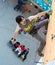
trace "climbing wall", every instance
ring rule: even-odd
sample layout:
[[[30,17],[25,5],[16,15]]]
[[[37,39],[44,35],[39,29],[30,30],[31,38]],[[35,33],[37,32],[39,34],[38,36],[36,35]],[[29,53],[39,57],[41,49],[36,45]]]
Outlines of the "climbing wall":
[[[46,44],[44,54],[43,60],[44,64],[43,65],[46,63],[48,64],[49,60],[51,62],[53,60],[55,60],[55,14],[54,16],[55,12],[55,6],[54,8],[55,4],[55,0],[53,0],[52,3],[52,10],[50,12],[50,21],[48,26],[48,30],[46,38]],[[52,65],[54,65],[53,63]]]

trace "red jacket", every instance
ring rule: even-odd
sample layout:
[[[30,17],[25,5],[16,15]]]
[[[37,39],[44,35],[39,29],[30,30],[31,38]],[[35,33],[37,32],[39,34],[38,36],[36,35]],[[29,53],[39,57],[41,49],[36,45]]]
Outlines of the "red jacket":
[[[20,45],[21,51],[24,51],[25,49],[26,48],[22,45]]]

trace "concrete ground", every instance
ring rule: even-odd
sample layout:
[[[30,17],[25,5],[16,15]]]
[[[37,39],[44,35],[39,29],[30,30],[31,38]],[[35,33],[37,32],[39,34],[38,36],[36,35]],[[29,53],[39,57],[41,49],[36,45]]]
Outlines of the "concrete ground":
[[[13,10],[14,5],[15,7],[15,2],[14,4],[13,0],[8,0],[10,1],[6,0],[4,3],[2,0],[0,0],[0,65],[36,65],[35,61],[37,61],[41,58],[40,57],[36,55],[35,51],[37,50],[35,49],[38,49],[40,42],[36,39],[31,36],[32,35],[26,34],[18,35],[17,37],[17,41],[19,41],[22,45],[23,43],[26,47],[30,48],[30,51],[26,60],[23,62],[18,58],[17,57],[12,51],[11,48],[10,49],[8,45],[7,45],[9,41],[12,37],[15,30],[16,25],[15,18],[16,16],[22,14],[19,12],[17,12]]]

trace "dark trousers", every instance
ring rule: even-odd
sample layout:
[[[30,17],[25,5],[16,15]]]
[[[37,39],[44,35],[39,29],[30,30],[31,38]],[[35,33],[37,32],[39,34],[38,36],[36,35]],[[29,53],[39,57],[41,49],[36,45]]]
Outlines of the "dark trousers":
[[[38,50],[39,56],[43,50],[43,48],[44,48],[46,43],[41,43],[38,49]]]
[[[39,48],[37,50],[39,54],[40,55],[44,48],[46,44],[46,41],[43,39],[37,34],[38,39],[37,37],[37,39],[41,42]]]
[[[23,55],[24,55],[23,61],[26,59],[27,55],[29,52],[30,51],[24,50],[19,56],[19,57]],[[26,52],[27,52],[27,53],[26,54]]]
[[[17,9],[17,10],[21,8],[25,3],[21,0],[18,0],[18,4],[13,8],[16,9]]]

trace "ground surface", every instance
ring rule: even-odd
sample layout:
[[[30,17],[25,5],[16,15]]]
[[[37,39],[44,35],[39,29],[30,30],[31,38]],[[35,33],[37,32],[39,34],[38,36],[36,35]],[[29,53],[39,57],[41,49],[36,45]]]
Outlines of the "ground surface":
[[[9,49],[9,46],[7,44],[9,40],[10,40],[13,35],[16,25],[15,18],[16,16],[22,14],[19,12],[17,12],[13,10],[14,5],[15,7],[15,2],[14,4],[13,0],[8,0],[10,1],[6,0],[4,3],[2,0],[0,0],[0,65],[36,65],[34,62],[35,60],[38,61],[40,57],[38,56],[34,56],[36,55],[35,52],[39,45],[39,41],[34,38],[28,34],[24,35],[25,34],[21,35],[18,35],[17,38],[18,41],[25,45],[25,46],[30,48],[30,52],[26,60],[24,61],[26,62],[23,62],[18,58],[16,56],[12,51],[10,47]]]

